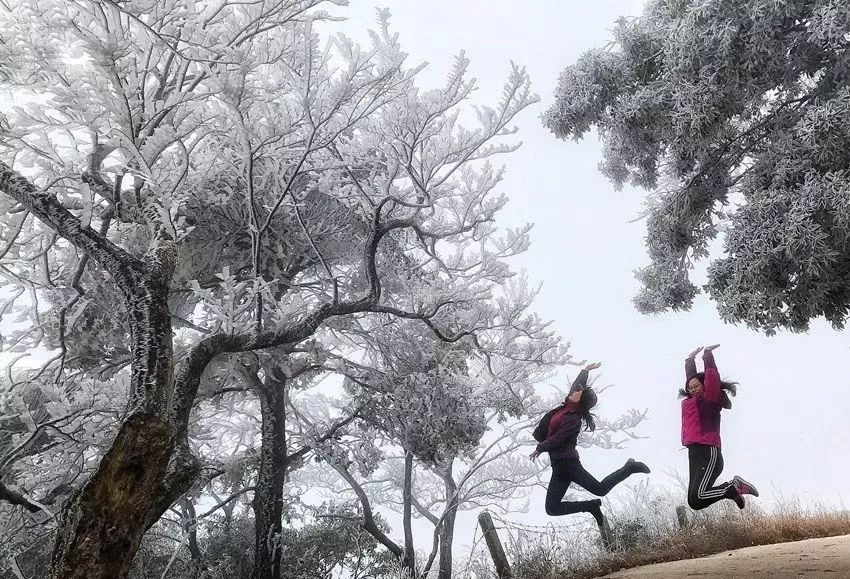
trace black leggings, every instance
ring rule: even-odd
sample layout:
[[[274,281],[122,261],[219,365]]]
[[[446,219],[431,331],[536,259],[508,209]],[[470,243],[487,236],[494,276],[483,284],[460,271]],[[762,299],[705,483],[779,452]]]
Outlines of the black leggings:
[[[570,484],[574,482],[592,494],[599,496],[605,496],[612,488],[632,474],[631,470],[623,467],[610,474],[600,482],[584,469],[578,458],[552,459],[552,474],[547,490],[545,505],[546,513],[551,516],[558,516],[587,511],[594,501],[562,501]]]
[[[722,483],[716,486],[714,484],[722,471],[724,463],[721,451],[718,447],[698,444],[688,446],[689,460],[689,472],[688,505],[695,510],[701,510],[725,498],[733,499],[737,494],[737,490],[731,482]]]

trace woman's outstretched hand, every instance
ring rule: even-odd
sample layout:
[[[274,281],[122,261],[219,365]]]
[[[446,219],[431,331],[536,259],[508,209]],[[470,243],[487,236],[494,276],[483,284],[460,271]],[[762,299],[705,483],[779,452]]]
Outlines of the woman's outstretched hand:
[[[702,347],[698,347],[686,357],[689,359],[695,358],[698,353],[703,349]]]
[[[592,363],[585,366],[584,370],[589,371],[587,372],[597,369],[601,367],[602,363],[600,362],[595,362],[597,363]]]
[[[710,346],[706,346],[702,349],[709,352],[712,351],[720,346],[720,344],[715,344]]]
[[[536,459],[540,454],[540,452],[536,450],[529,455],[529,459],[533,461],[537,460]]]

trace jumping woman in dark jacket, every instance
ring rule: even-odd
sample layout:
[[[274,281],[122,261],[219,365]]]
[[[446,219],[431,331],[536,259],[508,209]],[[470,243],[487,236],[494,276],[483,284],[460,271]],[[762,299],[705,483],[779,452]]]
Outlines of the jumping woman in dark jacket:
[[[574,482],[594,495],[604,496],[615,486],[633,474],[650,472],[649,467],[630,458],[624,466],[610,474],[600,482],[582,467],[576,447],[577,438],[583,421],[587,430],[593,431],[595,427],[594,416],[589,412],[597,404],[597,395],[587,384],[589,371],[599,368],[602,363],[594,363],[585,367],[576,378],[563,404],[546,414],[534,432],[534,438],[540,442],[530,456],[533,461],[543,452],[549,452],[552,470],[551,479],[547,489],[545,507],[547,515],[558,516],[581,512],[591,513],[602,526],[601,500],[567,501],[562,500],[570,484]]]

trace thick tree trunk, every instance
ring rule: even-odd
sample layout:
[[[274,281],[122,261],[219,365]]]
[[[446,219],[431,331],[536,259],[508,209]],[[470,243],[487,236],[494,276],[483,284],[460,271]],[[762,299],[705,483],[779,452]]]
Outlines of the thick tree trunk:
[[[452,557],[452,549],[455,524],[457,512],[457,486],[453,478],[451,462],[443,474],[443,478],[445,486],[446,510],[440,531],[440,543],[439,566],[437,579],[451,579],[453,562]]]
[[[281,572],[281,550],[280,539],[282,528],[283,488],[285,483],[287,446],[285,431],[286,420],[285,401],[285,383],[267,377],[260,394],[262,419],[261,434],[262,432],[260,463],[253,503],[255,515],[255,558],[251,579],[279,579]]]
[[[147,414],[136,414],[127,419],[122,425],[112,446],[102,460],[97,470],[78,495],[74,497],[64,511],[54,551],[53,578],[58,579],[116,579],[126,577],[145,532],[187,488],[168,488],[165,483],[169,470],[169,462],[175,448],[174,436],[170,425],[158,417]]]
[[[153,265],[144,272],[128,267],[124,277],[133,287],[121,287],[125,295],[131,332],[132,359],[130,412],[95,472],[77,494],[70,499],[63,510],[53,555],[52,578],[57,579],[120,579],[126,577],[144,534],[190,486],[197,475],[199,468],[185,441],[188,413],[175,416],[171,411],[174,371],[171,325],[167,303],[168,287],[174,261],[173,248],[166,247],[150,254]]]
[[[91,477],[63,508],[53,553],[52,578],[57,579],[120,579],[125,578],[145,532],[179,496],[187,490],[200,470],[197,461],[188,450],[186,436],[188,417],[200,373],[216,351],[208,344],[193,353],[179,383],[188,387],[178,390],[175,385],[171,326],[167,299],[177,257],[177,249],[169,229],[156,210],[149,211],[154,242],[141,260],[113,243],[104,235],[83,224],[49,193],[42,190],[0,161],[0,191],[14,198],[49,227],[97,262],[110,274],[123,295],[129,324],[132,357],[128,416],[120,427],[115,439]]]
[[[415,556],[414,543],[412,531],[412,513],[413,493],[412,489],[413,481],[413,463],[414,457],[412,452],[406,451],[405,455],[404,472],[403,505],[404,551],[401,564],[404,577],[416,577],[415,564]]]

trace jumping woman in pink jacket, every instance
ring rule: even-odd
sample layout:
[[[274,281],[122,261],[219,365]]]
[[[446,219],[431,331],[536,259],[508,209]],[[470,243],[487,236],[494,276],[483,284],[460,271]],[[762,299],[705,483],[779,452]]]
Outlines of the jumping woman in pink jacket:
[[[680,391],[682,415],[682,444],[688,448],[689,470],[688,505],[695,510],[699,510],[725,498],[732,499],[742,510],[745,505],[743,495],[759,496],[754,486],[737,475],[730,482],[714,485],[723,469],[720,433],[720,415],[722,408],[731,408],[731,403],[725,391],[735,394],[735,382],[722,382],[712,353],[720,344],[695,349],[686,359],[686,388]],[[698,374],[694,358],[703,349],[704,372]]]

